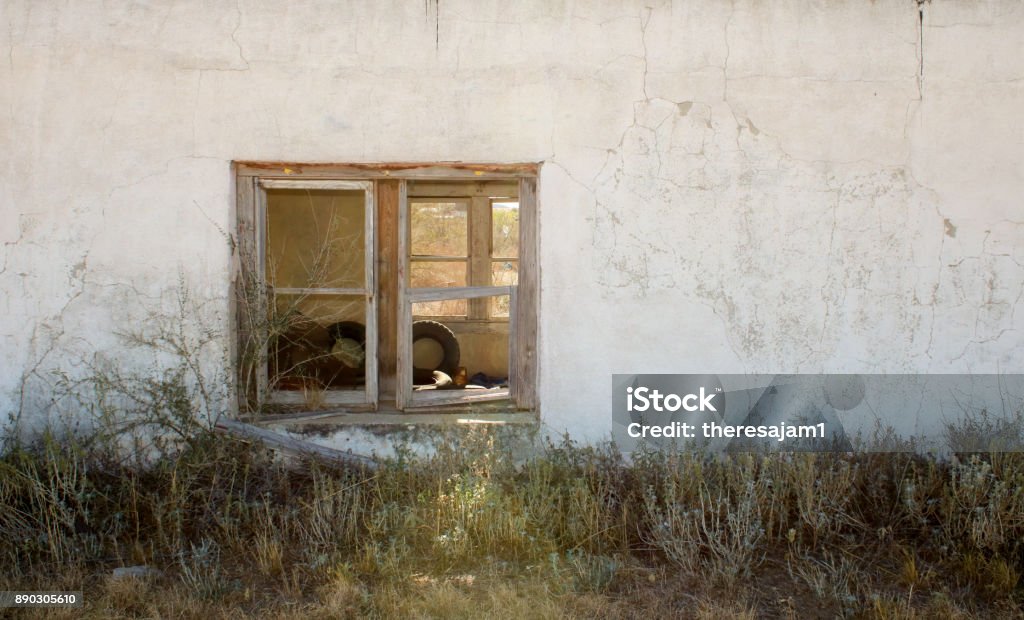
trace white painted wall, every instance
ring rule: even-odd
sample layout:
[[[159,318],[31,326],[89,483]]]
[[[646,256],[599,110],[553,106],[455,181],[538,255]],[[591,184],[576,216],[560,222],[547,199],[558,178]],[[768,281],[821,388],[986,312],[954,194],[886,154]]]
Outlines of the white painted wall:
[[[204,305],[195,322],[225,332],[230,256],[221,233],[233,223],[231,160],[350,161],[541,161],[541,398],[547,427],[596,440],[609,434],[612,372],[1023,372],[1024,126],[1024,4],[1007,0],[983,2],[888,0],[620,2],[431,0],[376,2],[72,2],[4,0],[0,14],[0,410],[40,421],[53,368],[76,374],[97,357],[151,363],[123,346],[116,332],[152,325],[152,314],[174,315],[179,277]]]

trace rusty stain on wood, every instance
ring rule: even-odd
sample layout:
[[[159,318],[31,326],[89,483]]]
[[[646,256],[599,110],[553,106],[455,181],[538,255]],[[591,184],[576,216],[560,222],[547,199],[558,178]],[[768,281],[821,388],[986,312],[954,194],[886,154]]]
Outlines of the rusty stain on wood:
[[[246,175],[272,173],[291,176],[307,174],[344,174],[358,172],[389,176],[394,172],[430,171],[437,168],[436,176],[443,177],[457,171],[476,177],[491,174],[505,176],[536,175],[540,164],[533,162],[507,163],[426,162],[335,163],[264,161],[235,161],[235,167],[239,174]]]

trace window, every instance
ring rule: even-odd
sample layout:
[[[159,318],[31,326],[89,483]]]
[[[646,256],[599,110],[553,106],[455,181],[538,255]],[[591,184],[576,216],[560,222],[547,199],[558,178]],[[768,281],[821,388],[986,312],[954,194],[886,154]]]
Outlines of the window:
[[[489,402],[488,407],[535,410],[537,294],[536,251],[536,164],[461,166],[316,165],[237,163],[238,265],[236,307],[239,404],[242,410],[420,411]]]
[[[410,286],[416,288],[449,287],[466,287],[470,281],[469,210],[467,201],[449,202],[425,201],[421,199],[409,199],[410,227]],[[464,299],[424,303],[423,313],[440,317],[467,316],[468,305]]]
[[[411,183],[409,203],[410,215],[410,286],[417,288],[479,286],[516,286],[518,273],[519,217],[518,188],[513,184],[499,182],[453,183]],[[489,300],[459,300],[422,303],[422,314],[440,317],[458,317],[473,320],[509,317],[508,299],[493,298]]]
[[[519,201],[491,199],[489,203],[491,226],[491,244],[489,258],[490,284],[502,286],[514,286],[518,283]],[[509,306],[494,299],[489,310],[489,315],[493,317],[509,317]]]

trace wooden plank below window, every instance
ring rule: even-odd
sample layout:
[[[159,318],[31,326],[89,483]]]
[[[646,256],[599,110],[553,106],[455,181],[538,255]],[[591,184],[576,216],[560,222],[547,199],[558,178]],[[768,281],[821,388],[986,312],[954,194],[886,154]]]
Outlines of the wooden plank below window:
[[[292,437],[266,429],[221,417],[215,425],[215,431],[223,433],[228,433],[252,441],[258,441],[270,448],[284,451],[303,456],[311,456],[329,461],[339,462],[346,465],[373,470],[377,469],[378,463],[373,458],[334,449],[311,442]]]

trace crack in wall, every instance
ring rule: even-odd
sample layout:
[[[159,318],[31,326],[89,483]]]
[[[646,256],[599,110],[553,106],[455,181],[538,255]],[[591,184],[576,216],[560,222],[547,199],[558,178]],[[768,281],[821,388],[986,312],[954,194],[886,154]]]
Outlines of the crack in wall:
[[[779,177],[776,185],[800,191],[814,190],[815,182],[798,180],[808,174],[832,193],[830,225],[820,295],[823,314],[820,322],[814,321],[818,348],[804,347],[798,364],[811,363],[829,354],[828,340],[850,327],[850,316],[833,321],[834,309],[843,307],[852,285],[859,288],[858,296],[870,295],[900,304],[906,293],[879,291],[871,279],[851,285],[849,273],[834,268],[851,260],[839,246],[840,233],[851,220],[851,208],[867,208],[881,216],[879,199],[909,215],[916,209],[911,196],[933,192],[915,180],[908,165],[885,165],[864,159],[801,159],[784,150],[779,136],[768,135],[749,118],[739,118],[729,100],[728,81],[729,46],[728,31],[736,7],[724,22],[726,54],[721,67],[723,80],[721,104],[693,100],[671,102],[649,91],[650,59],[646,39],[651,7],[639,17],[643,55],[639,58],[642,98],[632,102],[632,117],[592,179],[582,180],[560,162],[556,164],[591,197],[593,242],[598,259],[597,282],[608,291],[627,290],[642,298],[657,290],[687,286],[686,257],[657,240],[657,229],[650,238],[635,230],[639,221],[653,219],[659,228],[672,226],[659,220],[660,204],[673,204],[659,193],[658,184],[676,191],[696,191],[711,194],[717,209],[721,199],[731,203],[744,193],[751,179],[766,174],[795,176],[790,183]],[[698,277],[695,288],[725,324],[727,334],[737,334],[732,347],[739,359],[763,354],[767,342],[748,328],[767,323],[756,307],[742,320],[737,305],[722,289],[722,283],[702,282]],[[665,170],[679,170],[675,152],[679,145],[668,138],[679,119],[690,116],[697,105],[708,111],[706,125],[687,127],[688,132],[700,131],[699,152],[702,183],[687,183]],[[928,343],[924,351],[930,358],[936,323],[936,297],[917,301],[926,317]],[[917,332],[920,315],[907,310],[899,318],[908,337]],[[890,224],[879,220],[879,228],[872,236],[881,243],[895,243]],[[734,118],[735,134],[712,122],[716,109]],[[942,214],[937,212],[939,237],[955,235]],[[923,81],[923,34],[919,33],[917,79]],[[882,183],[875,198],[866,198],[863,189],[891,177],[893,185]],[[848,83],[896,83],[907,78],[838,80]],[[727,135],[734,141],[731,164],[721,140]],[[837,175],[851,183],[852,194],[833,182]],[[807,316],[793,318],[796,334]],[[940,260],[945,251],[941,238],[935,251]],[[935,291],[943,286],[941,274],[936,274]],[[842,232],[848,245],[855,229]],[[661,109],[662,104],[674,106],[675,115]],[[924,84],[919,85],[919,97],[908,105],[920,102]],[[923,7],[918,16],[919,28],[923,27]],[[864,245],[859,252],[873,252],[871,245]],[[794,359],[793,351],[776,359]],[[789,333],[775,324],[772,331]],[[752,232],[755,224],[749,220],[746,228]],[[669,265],[674,262],[683,270],[673,270]],[[633,211],[625,218],[627,202]],[[733,167],[743,161],[741,173]],[[924,240],[932,233],[923,231]]]
[[[923,103],[925,3],[931,20],[936,16],[927,0],[901,5],[903,39],[899,47],[899,77],[855,80],[856,74],[821,78],[806,70],[745,75],[744,5],[719,12],[707,42],[714,55],[691,63],[711,76],[707,91],[668,92],[662,89],[665,57],[658,32],[664,6],[634,6],[632,14],[594,23],[621,22],[630,54],[600,56],[584,71],[565,77],[566,69],[559,65],[537,80],[547,84],[553,77],[613,88],[623,62],[628,73],[625,96],[604,106],[617,105],[615,122],[600,144],[591,169],[566,155],[557,138],[554,114],[547,138],[550,164],[586,193],[595,262],[590,274],[596,295],[624,304],[642,298],[658,304],[670,295],[683,306],[704,305],[721,321],[737,359],[776,359],[803,366],[825,356],[836,346],[837,334],[871,334],[870,315],[844,310],[848,298],[853,308],[869,296],[893,309],[904,302],[915,307],[892,318],[895,325],[906,328],[927,357],[945,362],[949,344],[943,341],[944,311],[964,311],[979,298],[968,285],[972,271],[999,270],[1000,279],[992,279],[974,317],[974,337],[968,347],[1005,338],[1023,294],[1004,282],[1007,264],[1021,262],[994,245],[951,266],[949,256],[976,234],[977,223],[952,210],[956,224],[941,211],[947,209],[912,175],[912,148],[900,167],[862,158],[814,157],[787,140],[791,138],[744,97],[758,80],[780,80],[779,91],[809,83],[906,84],[895,105],[894,133],[899,131],[900,109],[907,98],[903,134],[909,145],[912,123]],[[202,116],[219,81],[205,71],[247,71],[256,39],[244,36],[258,20],[237,1],[230,38],[239,53],[237,62],[224,36],[231,22],[227,11],[214,34],[223,67],[198,67],[192,106],[192,155],[196,153]],[[53,315],[34,327],[31,346],[49,360],[48,335],[63,341],[65,316],[86,306],[78,297],[87,286],[143,296],[133,283],[97,282],[87,254],[70,268],[69,294],[79,291]],[[878,257],[915,258],[913,250],[892,248],[900,241],[922,244],[921,262],[894,279],[894,287],[909,285],[910,300],[878,288],[869,268],[885,269]],[[35,245],[31,252],[45,252],[49,241],[26,240],[21,229],[15,242],[5,242],[0,274],[16,284],[20,258],[11,246]],[[893,240],[884,231],[895,224],[880,213],[887,207],[901,216],[926,209],[929,199],[935,205],[906,236]],[[439,50],[439,1],[425,0],[426,19],[433,22],[435,48]],[[457,118],[444,118],[447,150],[460,149]],[[351,130],[365,157],[374,138],[372,125]],[[755,287],[773,277],[800,294],[784,298],[775,287]],[[284,146],[281,125],[267,101],[260,102],[276,130],[279,151]],[[164,170],[112,188],[107,196],[166,172],[173,158],[164,162]],[[932,36],[930,84],[935,90],[934,62],[940,46]],[[111,126],[121,94],[117,88],[105,128]],[[785,263],[786,253],[804,252],[805,261]],[[7,63],[15,71],[13,25]],[[917,10],[917,44],[912,40],[911,10]],[[870,235],[878,245],[858,245],[857,235]],[[426,27],[417,19],[412,25],[421,41]],[[703,245],[696,233],[703,229],[714,239]],[[455,74],[460,74],[460,47],[455,47]],[[448,7],[447,22],[465,18]],[[23,68],[27,48],[19,48],[18,65]],[[859,220],[878,218],[877,231]],[[772,272],[771,260],[779,260],[781,274]],[[386,76],[360,67],[361,75]],[[978,83],[1012,83],[1019,78]],[[525,37],[518,23],[520,50]],[[875,196],[860,186],[876,186]],[[798,346],[782,340],[807,340]],[[799,267],[806,273],[786,274]],[[298,120],[288,128],[302,129]]]
[[[439,50],[439,22],[440,0],[425,0],[424,5],[425,15],[428,21],[433,18],[434,31],[435,37],[435,50]]]
[[[242,45],[237,38],[237,33],[242,24],[243,16],[241,5],[241,0],[236,0],[236,11],[237,17],[235,26],[231,34],[231,39],[235,44],[238,50],[238,54],[245,66],[244,70],[250,70],[250,64],[244,53]]]
[[[649,96],[647,91],[648,67],[647,28],[653,13],[653,7],[645,6],[644,11],[645,15],[641,17],[640,22],[641,36],[640,40],[643,51],[642,58],[643,65],[642,80],[642,91],[644,100],[648,100]]]
[[[65,334],[65,315],[73,303],[83,295],[87,284],[86,280],[88,257],[91,251],[91,243],[76,264],[81,265],[81,269],[73,267],[70,274],[71,280],[69,287],[73,292],[56,313],[47,318],[36,321],[32,328],[32,333],[29,339],[30,352],[29,359],[35,358],[35,363],[21,375],[18,384],[18,407],[15,420],[20,420],[25,412],[26,398],[30,391],[30,382],[39,380],[45,383],[45,379],[39,374],[40,370],[54,352],[65,345],[62,340]],[[40,355],[36,353],[43,347],[39,341],[41,329],[46,331],[48,343]],[[76,282],[78,283],[77,290],[73,290]]]
[[[918,97],[919,101],[923,101],[924,61],[924,40],[925,18],[924,8],[926,4],[930,4],[930,0],[916,0],[918,12],[918,20],[917,24],[918,36],[917,48],[918,60],[917,83]]]
[[[731,53],[731,48],[729,42],[729,27],[735,15],[735,0],[731,0],[730,5],[730,12],[723,29],[723,36],[725,51],[725,57],[722,65],[723,85],[722,101],[728,103],[728,64]]]

